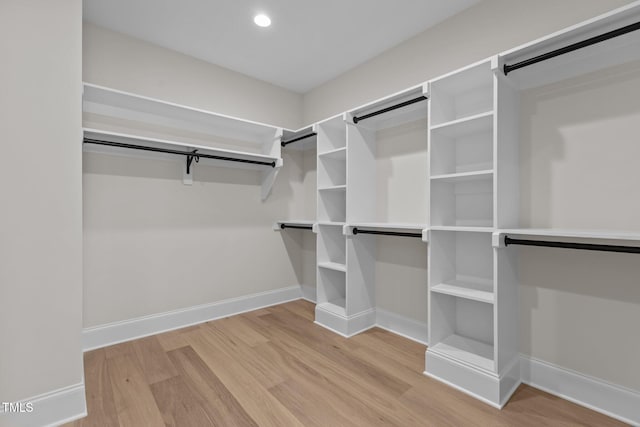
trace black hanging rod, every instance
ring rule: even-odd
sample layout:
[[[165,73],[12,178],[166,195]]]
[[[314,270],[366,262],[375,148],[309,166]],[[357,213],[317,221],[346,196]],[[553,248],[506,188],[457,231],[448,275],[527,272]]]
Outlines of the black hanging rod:
[[[611,245],[575,243],[533,240],[515,239],[505,236],[505,246],[514,245],[563,248],[572,249],[596,251],[616,252],[623,253],[640,253],[640,247]]]
[[[285,141],[281,141],[281,146],[284,147],[289,144],[317,135],[317,134],[318,133],[314,132],[309,133],[309,134],[301,136]]]
[[[422,238],[422,233],[396,232],[388,231],[366,230],[362,230],[355,227],[353,229],[353,235],[362,234],[385,235],[391,236],[412,237]]]
[[[131,144],[107,141],[88,138],[84,138],[83,142],[85,143],[108,146],[131,149],[179,155],[185,156],[192,159],[205,158],[243,163],[263,165],[274,167],[277,165],[275,161],[270,162],[236,158],[221,156],[198,153],[195,151],[188,152],[176,150],[152,147],[148,147]]]
[[[382,114],[391,111],[419,102],[429,99],[425,95],[412,99],[408,100],[398,104],[394,105],[366,114],[362,116],[354,116],[353,119],[354,124],[356,124],[360,121]]]
[[[312,225],[293,225],[282,223],[281,225],[280,223],[280,228],[283,229],[289,228],[290,229],[298,229],[311,230],[313,229]]]
[[[587,39],[537,56],[532,58],[509,65],[504,63],[503,70],[504,74],[506,75],[510,72],[530,65],[550,59],[563,54],[567,53],[589,46],[629,33],[640,29],[640,22],[637,22],[606,33],[596,36]]]

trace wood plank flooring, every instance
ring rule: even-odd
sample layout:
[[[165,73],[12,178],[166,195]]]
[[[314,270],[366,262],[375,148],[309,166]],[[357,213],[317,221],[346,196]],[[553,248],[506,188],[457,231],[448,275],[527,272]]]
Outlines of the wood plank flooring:
[[[92,351],[85,354],[85,376],[89,416],[67,426],[198,426],[411,426],[615,426],[623,424],[605,416],[527,386],[521,386],[503,410],[499,411],[423,375],[425,346],[376,328],[349,339],[343,338],[313,323],[314,304],[300,300],[285,304]]]

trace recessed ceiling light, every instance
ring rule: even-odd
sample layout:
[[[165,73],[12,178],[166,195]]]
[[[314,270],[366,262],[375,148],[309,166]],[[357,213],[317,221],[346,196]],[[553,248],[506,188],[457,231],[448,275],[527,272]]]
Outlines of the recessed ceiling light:
[[[271,24],[271,20],[267,15],[263,14],[259,14],[254,17],[254,23],[259,26],[262,27],[269,27]]]

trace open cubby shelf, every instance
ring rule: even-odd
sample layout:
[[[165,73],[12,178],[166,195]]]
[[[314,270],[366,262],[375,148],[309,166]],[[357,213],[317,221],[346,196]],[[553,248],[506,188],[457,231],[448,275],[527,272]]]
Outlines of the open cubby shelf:
[[[455,226],[490,227],[494,226],[493,211],[494,204],[493,183],[493,173],[483,172],[483,173],[467,175],[438,180],[431,180],[431,224],[439,226]]]
[[[447,337],[437,344],[431,347],[431,351],[442,354],[453,359],[463,362],[488,371],[493,371],[495,364],[493,359],[494,349],[492,345],[469,338],[454,334]]]
[[[475,280],[466,278],[464,279],[451,279],[431,287],[431,291],[434,292],[477,301],[493,304],[495,298],[494,297],[493,284],[490,280],[477,279]]]

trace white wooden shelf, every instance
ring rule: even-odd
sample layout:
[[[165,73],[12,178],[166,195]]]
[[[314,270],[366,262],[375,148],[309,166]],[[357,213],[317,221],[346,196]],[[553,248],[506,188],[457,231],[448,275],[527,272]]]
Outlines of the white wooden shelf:
[[[347,224],[345,222],[335,221],[319,221],[316,223],[320,226],[327,226],[342,227]]]
[[[318,191],[345,191],[346,189],[346,185],[333,185],[335,186],[330,186],[326,187],[318,188]]]
[[[216,113],[203,109],[183,105],[101,86],[88,83],[84,83],[83,102],[83,112],[128,120],[133,120],[165,127],[171,127],[209,134],[232,139],[260,144],[272,141],[276,136],[277,127]]]
[[[430,226],[427,228],[431,231],[442,231],[465,232],[490,233],[494,233],[496,229],[493,227],[464,226]]]
[[[489,131],[492,129],[493,119],[493,111],[488,111],[481,113],[468,116],[436,125],[431,126],[431,132],[435,135],[441,135],[450,138],[457,138],[471,134]]]
[[[346,147],[343,147],[335,149],[326,152],[318,153],[318,157],[323,159],[330,159],[340,161],[346,161]]]
[[[285,130],[277,127],[220,114],[205,110],[88,83],[83,84],[83,122],[97,124],[93,126],[85,126],[85,137],[115,143],[135,145],[166,150],[197,149],[200,154],[257,162],[268,162],[275,166],[270,170],[266,170],[262,177],[261,199],[265,200],[270,193],[282,165],[280,140]],[[143,151],[136,153],[130,148],[119,148],[84,144],[86,151],[128,155],[140,157]],[[199,157],[201,163],[229,167],[238,167],[254,169],[266,166]],[[196,164],[189,158],[185,163],[184,184],[193,183],[192,167]],[[133,134],[138,133],[156,134],[158,133],[175,135],[179,141]],[[177,154],[151,152],[147,150],[143,154],[157,158],[168,158]],[[129,133],[133,123],[137,132]],[[221,145],[233,149],[219,148]]]
[[[485,370],[490,371],[494,371],[494,350],[493,346],[482,342],[454,334],[446,338],[428,349],[434,352],[439,353],[465,363],[473,365]]]
[[[317,305],[317,307],[334,314],[344,317],[346,316],[345,301],[344,299],[335,299],[328,302],[325,302]]]
[[[335,271],[346,272],[346,265],[344,264],[333,262],[319,262],[317,267],[333,270]]]
[[[456,173],[436,175],[429,178],[432,180],[442,182],[458,182],[471,180],[478,179],[486,179],[490,178],[493,174],[493,170],[481,170],[477,171]]]
[[[492,304],[494,303],[494,299],[493,284],[487,281],[451,280],[431,287],[432,292],[434,292],[472,300]]]

